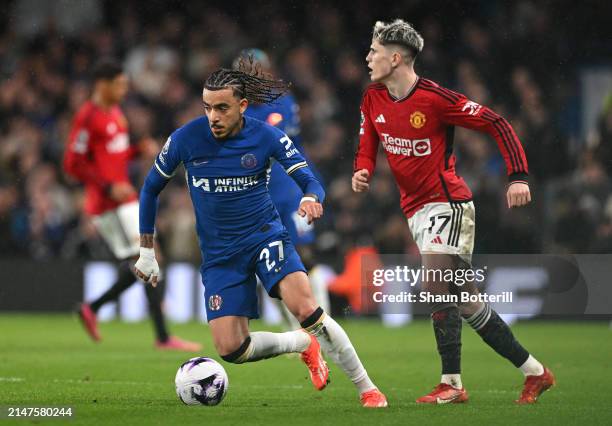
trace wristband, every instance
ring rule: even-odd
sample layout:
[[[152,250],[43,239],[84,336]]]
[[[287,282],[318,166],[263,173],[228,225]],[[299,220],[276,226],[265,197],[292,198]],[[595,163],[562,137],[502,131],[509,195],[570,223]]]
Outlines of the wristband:
[[[301,200],[300,199],[300,204],[301,204],[306,201],[317,202],[318,202],[316,198],[312,196],[303,196]]]
[[[152,259],[155,259],[155,252],[154,248],[152,248],[140,247],[140,257]]]

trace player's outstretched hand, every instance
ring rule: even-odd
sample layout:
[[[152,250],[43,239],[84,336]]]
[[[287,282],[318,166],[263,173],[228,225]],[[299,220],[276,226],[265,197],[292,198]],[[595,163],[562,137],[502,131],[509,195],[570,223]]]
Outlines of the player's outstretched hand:
[[[354,173],[352,180],[352,188],[354,192],[366,192],[369,188],[369,182],[368,184],[369,177],[369,173],[367,169],[361,169]]]
[[[298,211],[298,214],[302,217],[307,217],[308,224],[310,224],[315,220],[319,219],[323,214],[323,207],[321,203],[315,201],[307,200],[303,200],[300,204]]]
[[[519,182],[514,182],[509,185],[507,192],[507,198],[508,208],[519,207],[523,206],[531,202],[531,198],[529,186],[527,183]]]
[[[155,252],[153,248],[140,247],[140,256],[133,268],[134,272],[137,277],[145,282],[150,283],[155,288],[160,274],[158,263],[155,256]]]

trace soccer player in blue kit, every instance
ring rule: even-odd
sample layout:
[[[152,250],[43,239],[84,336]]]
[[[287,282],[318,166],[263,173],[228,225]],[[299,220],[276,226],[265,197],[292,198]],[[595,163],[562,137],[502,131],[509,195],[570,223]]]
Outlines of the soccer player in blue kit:
[[[286,353],[300,353],[316,389],[321,390],[328,384],[329,370],[321,355],[321,349],[340,366],[357,388],[362,406],[372,408],[387,407],[387,400],[370,379],[345,331],[316,304],[303,265],[273,204],[267,189],[268,170],[272,159],[278,162],[300,187],[304,194],[298,212],[310,222],[322,216],[323,188],[309,170],[308,165],[287,135],[272,126],[244,115],[249,102],[269,104],[287,91],[287,84],[262,73],[254,64],[243,63],[239,70],[220,69],[211,74],[204,84],[203,97],[205,115],[176,130],[168,139],[147,177],[141,191],[140,227],[141,241],[140,257],[135,266],[135,272],[142,279],[155,285],[159,274],[153,246],[154,226],[158,196],[179,165],[183,164],[196,217],[196,224],[203,261],[201,273],[205,289],[206,306],[210,329],[217,352],[225,361],[238,364],[260,360]],[[283,333],[249,332],[248,319],[257,318],[256,274],[270,296],[280,298],[304,329]]]
[[[301,189],[285,171],[279,162],[274,162],[271,168],[268,189],[272,200],[279,213],[282,222],[288,232],[292,242],[296,247],[304,246],[313,242],[315,237],[314,229],[311,223],[299,216],[298,212],[301,199],[303,194]],[[293,95],[287,92],[271,103],[250,103],[244,114],[276,127],[285,133],[291,140],[294,147],[306,158],[301,143],[299,112],[299,107]],[[242,62],[253,61],[261,65],[263,72],[270,72],[272,65],[269,57],[264,51],[254,48],[243,50],[236,59],[234,69]],[[298,249],[299,255],[304,256],[304,252]]]
[[[315,239],[314,225],[308,222],[307,218],[299,215],[299,208],[303,194],[301,189],[278,162],[272,162],[268,187],[271,199],[279,214],[282,223],[286,229],[292,242],[296,248],[308,272],[314,267],[314,255],[311,246]],[[299,107],[293,95],[288,91],[271,103],[250,103],[244,114],[267,123],[281,130],[291,139],[293,146],[297,149],[307,162],[309,162],[302,147],[299,112]],[[242,50],[232,65],[237,70],[241,62],[258,63],[264,73],[273,73],[274,68],[271,59],[263,50],[256,48]],[[286,326],[290,329],[298,329],[299,325],[290,312],[279,303],[274,303],[275,299],[269,299],[264,297],[261,306],[261,312],[264,322],[270,313],[271,305],[278,305]],[[326,283],[311,279],[310,284],[317,302],[323,309],[329,309],[329,297]],[[311,170],[318,179],[319,177],[309,164]]]

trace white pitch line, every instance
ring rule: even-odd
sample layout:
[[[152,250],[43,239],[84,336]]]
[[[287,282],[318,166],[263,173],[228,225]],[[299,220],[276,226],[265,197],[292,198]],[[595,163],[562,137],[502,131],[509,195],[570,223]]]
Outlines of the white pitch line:
[[[14,377],[0,377],[0,382],[21,382],[26,380],[24,378]]]
[[[100,380],[89,380],[67,379],[54,379],[53,382],[56,383],[61,383],[84,384],[100,384],[123,385],[135,385],[139,386],[144,385],[153,385],[156,383],[150,382],[146,382],[124,381]]]
[[[53,379],[52,382],[57,383],[82,384],[86,385],[91,384],[116,385],[143,386],[157,385],[157,382],[135,381],[123,381],[103,380],[89,379],[91,380],[73,379]],[[291,389],[295,390],[304,389],[303,385],[259,385],[245,385],[247,384],[239,386],[243,388],[256,389]],[[0,382],[23,382],[27,379],[16,377],[0,377]]]

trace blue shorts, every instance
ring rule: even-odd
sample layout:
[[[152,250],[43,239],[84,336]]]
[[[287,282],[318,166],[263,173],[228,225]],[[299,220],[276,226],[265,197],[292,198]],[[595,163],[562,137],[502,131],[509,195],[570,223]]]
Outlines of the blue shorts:
[[[306,271],[304,266],[295,248],[286,231],[268,238],[260,244],[250,248],[246,248],[223,263],[208,266],[203,265],[201,270],[207,316],[209,321],[222,316],[242,316],[251,319],[258,319],[258,301],[256,291],[257,286],[256,275],[270,296],[279,298],[276,286],[287,274],[299,271]]]

